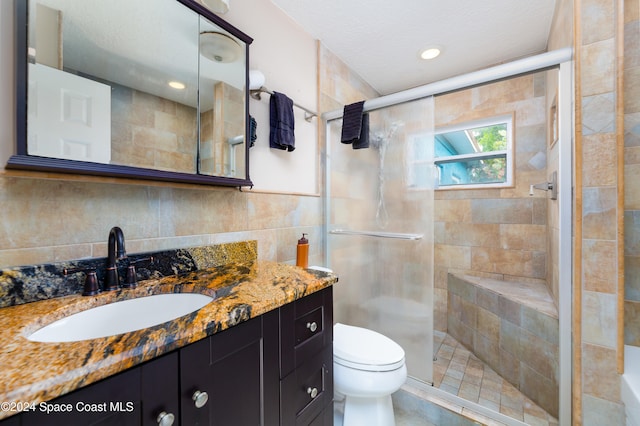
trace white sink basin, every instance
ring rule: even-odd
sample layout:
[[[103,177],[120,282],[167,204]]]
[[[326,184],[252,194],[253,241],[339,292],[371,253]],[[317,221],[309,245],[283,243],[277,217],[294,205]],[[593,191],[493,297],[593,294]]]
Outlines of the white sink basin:
[[[56,321],[36,331],[27,337],[30,341],[45,342],[70,342],[105,337],[139,330],[167,322],[198,310],[213,300],[212,297],[200,294],[188,293],[173,293],[169,294],[162,294],[121,301],[85,310]]]

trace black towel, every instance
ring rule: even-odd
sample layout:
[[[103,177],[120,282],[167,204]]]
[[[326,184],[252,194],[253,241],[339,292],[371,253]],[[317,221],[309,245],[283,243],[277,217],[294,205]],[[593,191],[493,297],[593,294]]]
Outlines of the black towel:
[[[358,149],[369,148],[369,115],[370,114],[366,113],[362,115],[362,120],[361,131],[358,139],[354,140],[352,144],[352,149]]]
[[[295,149],[294,122],[293,101],[282,93],[274,92],[270,98],[270,148],[292,151]]]
[[[347,144],[351,144],[355,140],[360,138],[362,127],[363,107],[364,101],[360,101],[349,105],[345,105],[343,111],[343,120],[341,142]]]
[[[249,115],[250,121],[250,143],[249,147],[253,147],[257,138],[257,123],[254,117],[250,116]]]

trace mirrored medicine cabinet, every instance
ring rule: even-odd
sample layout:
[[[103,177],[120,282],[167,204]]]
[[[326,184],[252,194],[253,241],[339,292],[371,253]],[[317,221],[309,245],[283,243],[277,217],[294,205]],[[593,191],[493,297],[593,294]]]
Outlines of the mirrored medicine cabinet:
[[[16,33],[17,141],[16,153],[9,160],[6,168],[229,186],[250,186],[247,136],[248,132],[248,61],[251,38],[193,0],[116,0],[93,2],[82,0],[17,0],[15,4]]]

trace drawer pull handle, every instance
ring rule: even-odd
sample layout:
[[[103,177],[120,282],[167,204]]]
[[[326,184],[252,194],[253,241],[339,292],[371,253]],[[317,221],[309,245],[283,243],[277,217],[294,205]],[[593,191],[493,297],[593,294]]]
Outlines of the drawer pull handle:
[[[202,391],[202,392],[198,390],[198,391],[194,392],[192,399],[194,401],[196,408],[202,408],[208,401],[208,396],[207,392]]]
[[[307,389],[307,393],[309,394],[312,399],[316,398],[318,394],[318,389],[314,387],[315,388],[308,387]]]
[[[174,422],[175,418],[174,414],[165,412],[166,411],[162,411],[158,416],[157,418],[157,422],[159,426],[172,426]]]
[[[306,326],[311,332],[315,332],[316,331],[318,327],[316,322],[315,321],[313,322],[308,322],[306,325]]]

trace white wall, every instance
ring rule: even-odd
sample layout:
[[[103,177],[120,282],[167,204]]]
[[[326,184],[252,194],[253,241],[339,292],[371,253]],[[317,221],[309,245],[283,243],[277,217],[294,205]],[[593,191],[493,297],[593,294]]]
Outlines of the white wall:
[[[250,47],[250,68],[262,71],[265,76],[265,85],[269,90],[284,93],[296,103],[316,112],[317,104],[317,49],[315,40],[270,1],[242,0],[230,0],[230,11],[222,17],[254,39]],[[295,123],[296,149],[292,152],[283,151],[269,148],[269,94],[264,94],[261,101],[250,99],[250,113],[258,123],[256,144],[250,151],[250,174],[255,189],[307,193],[315,193],[319,192],[317,166],[318,162],[317,117],[310,122],[304,121],[304,111],[294,107]]]
[[[266,77],[265,85],[268,89],[286,94],[297,103],[315,111],[317,107],[317,57],[315,40],[296,24],[270,1],[240,0],[231,0],[229,12],[222,17],[255,39],[250,48],[250,66],[263,72]],[[310,123],[305,121],[302,110],[294,108],[296,123],[296,150],[292,152],[269,149],[269,97],[266,93],[260,101],[250,99],[250,112],[258,122],[256,145],[250,150],[250,175],[254,183],[254,190],[260,190],[309,194],[319,193],[318,179],[317,118]],[[5,165],[15,146],[15,116],[13,70],[14,63],[13,14],[13,1],[1,0],[0,5],[0,54],[3,59],[0,63],[0,148],[0,168]]]

